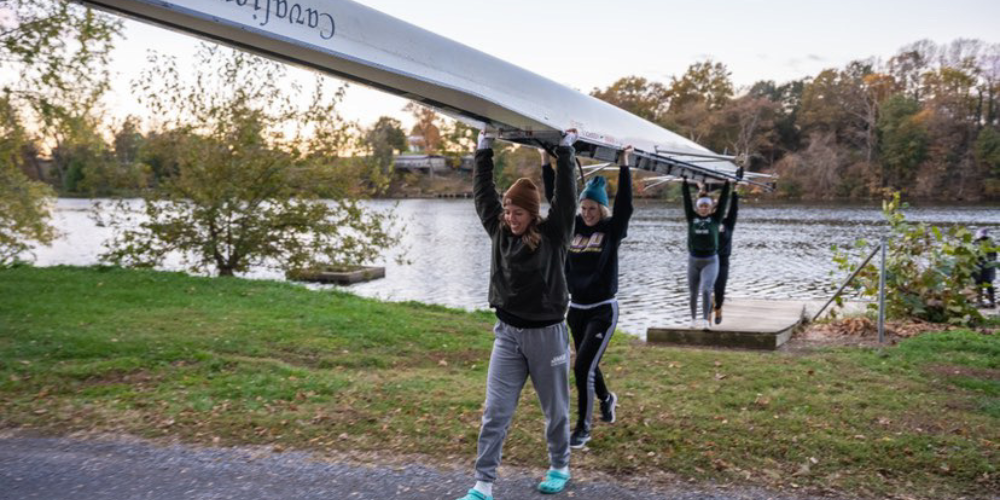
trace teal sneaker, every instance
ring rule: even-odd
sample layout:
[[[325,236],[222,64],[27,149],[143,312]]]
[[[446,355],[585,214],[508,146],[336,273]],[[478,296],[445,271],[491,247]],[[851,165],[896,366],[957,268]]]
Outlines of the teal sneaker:
[[[493,496],[487,496],[478,491],[474,489],[470,489],[465,497],[456,500],[493,500]]]
[[[564,474],[555,470],[548,470],[544,479],[538,486],[538,490],[542,493],[547,494],[554,494],[563,491],[570,478],[570,474]]]

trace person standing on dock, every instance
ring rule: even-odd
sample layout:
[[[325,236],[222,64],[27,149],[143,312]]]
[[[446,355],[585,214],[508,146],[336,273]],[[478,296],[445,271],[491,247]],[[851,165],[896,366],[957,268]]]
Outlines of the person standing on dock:
[[[697,203],[692,203],[688,180],[685,177],[682,187],[682,193],[688,228],[688,275],[690,310],[692,321],[691,328],[710,329],[711,297],[719,269],[719,229],[728,204],[730,185],[728,181],[724,185],[722,193],[717,204],[710,196],[699,196]],[[698,316],[698,296],[702,297],[703,313],[700,320]]]
[[[495,189],[492,135],[481,132],[475,157],[474,178],[474,200],[477,213],[491,240],[491,264],[489,302],[497,317],[494,342],[489,363],[485,407],[479,436],[475,470],[476,484],[462,500],[492,500],[492,487],[501,458],[503,444],[525,382],[530,377],[545,416],[550,468],[537,489],[543,493],[557,493],[563,490],[570,478],[569,381],[569,334],[564,319],[569,300],[564,269],[576,212],[577,190],[574,169],[576,130],[572,129],[565,133],[556,151],[555,189],[548,218],[540,217],[541,196],[535,184],[528,178],[518,179],[501,198]]]
[[[990,236],[987,228],[980,228],[975,235],[975,242],[981,247],[981,255],[979,259],[977,270],[973,277],[977,290],[978,306],[985,307],[995,308],[997,305],[995,295],[995,288],[993,283],[996,275],[997,259],[997,253],[994,242]]]
[[[578,418],[570,440],[570,448],[582,448],[591,438],[591,428],[595,394],[598,399],[602,422],[615,423],[618,397],[608,389],[602,373],[598,365],[616,329],[619,311],[616,296],[618,288],[618,250],[627,233],[628,224],[633,212],[631,172],[628,165],[632,150],[629,146],[620,154],[618,184],[613,211],[609,206],[604,177],[596,176],[588,182],[580,197],[580,208],[575,220],[573,237],[566,265],[566,275],[571,299],[567,320],[572,335],[576,356],[573,367],[578,395]],[[555,174],[548,153],[543,151],[543,180],[547,200],[552,201]]]
[[[739,193],[734,189],[730,200],[728,212],[722,222],[719,234],[719,269],[714,288],[714,298],[713,303],[715,324],[720,324],[722,320],[722,309],[724,302],[726,289],[728,282],[730,258],[732,250],[732,240],[734,228],[737,220],[739,201]]]

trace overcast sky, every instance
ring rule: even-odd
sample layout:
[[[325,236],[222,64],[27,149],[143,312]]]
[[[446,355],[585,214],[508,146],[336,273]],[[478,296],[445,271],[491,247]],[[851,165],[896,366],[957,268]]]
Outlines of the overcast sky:
[[[926,38],[942,44],[960,38],[977,38],[989,43],[1000,43],[1000,0],[697,0],[572,0],[509,0],[485,2],[472,0],[364,0],[364,4],[583,91],[609,84],[622,76],[636,75],[667,82],[671,76],[683,73],[689,65],[709,58],[727,65],[737,86],[747,86],[763,78],[784,82],[812,75],[828,67],[841,67],[848,61],[876,56],[886,60],[905,45]],[[126,22],[125,39],[116,50],[112,70],[117,75],[108,108],[115,117],[140,112],[132,103],[128,82],[137,76],[150,49],[188,59],[198,42],[187,36],[130,21]],[[404,118],[404,100],[353,84],[341,109],[346,118],[369,124],[382,114]],[[307,72],[295,70],[294,74],[311,79]]]

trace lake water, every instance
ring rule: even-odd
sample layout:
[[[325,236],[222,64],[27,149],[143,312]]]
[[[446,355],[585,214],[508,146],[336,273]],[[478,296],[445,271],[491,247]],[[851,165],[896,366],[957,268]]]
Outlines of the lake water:
[[[881,230],[881,210],[875,206],[780,204],[756,204],[743,202],[735,232],[728,296],[737,298],[798,299],[828,299],[834,282],[846,276],[833,276],[832,245],[848,246],[858,237],[877,238]],[[396,264],[397,249],[385,256],[387,278],[346,288],[360,295],[396,301],[412,300],[468,309],[487,308],[489,242],[469,199],[415,199],[399,201],[396,210],[400,217],[407,265]],[[687,316],[686,251],[686,231],[681,204],[638,199],[627,239],[623,241],[620,253],[620,329],[643,336],[647,327],[685,321]],[[64,235],[53,246],[36,249],[36,265],[95,265],[110,230],[96,225],[89,217],[92,200],[61,199],[57,202],[55,224]],[[939,225],[957,224],[1000,228],[1000,206],[975,206],[920,206],[907,211],[908,219]],[[260,279],[284,279],[281,272],[260,267],[245,277]],[[397,202],[378,200],[369,203],[373,208],[388,209]],[[163,266],[168,269],[181,269],[178,258]]]

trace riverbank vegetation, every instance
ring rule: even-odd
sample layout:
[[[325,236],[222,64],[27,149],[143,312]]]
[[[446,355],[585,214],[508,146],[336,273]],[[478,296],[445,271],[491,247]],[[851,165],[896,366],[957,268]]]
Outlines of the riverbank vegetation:
[[[696,61],[682,73],[662,82],[626,75],[605,88],[594,88],[590,94],[718,151],[746,157],[751,169],[779,175],[777,197],[812,199],[878,199],[886,189],[901,191],[906,198],[947,201],[1000,200],[1000,45],[961,38],[946,44],[923,39],[901,48],[895,55],[863,55],[849,64],[783,83],[765,79],[745,86],[736,85],[724,61]],[[19,8],[36,4],[66,12],[55,26],[69,28],[59,45],[26,45],[25,74],[41,74],[37,56],[66,50],[68,40],[85,44],[84,61],[56,80],[22,79],[23,87],[43,99],[14,99],[11,111],[22,122],[44,125],[28,134],[18,162],[26,177],[52,185],[61,195],[98,196],[133,194],[162,185],[171,175],[175,160],[163,148],[193,131],[181,128],[164,129],[130,118],[114,124],[105,120],[99,102],[107,87],[106,63],[111,48],[120,41],[120,26],[109,18],[57,0],[14,3]],[[322,160],[334,190],[347,187],[356,196],[456,195],[471,191],[469,176],[456,171],[448,182],[432,182],[394,169],[393,157],[413,148],[424,154],[448,156],[456,169],[473,150],[476,131],[413,103],[399,113],[411,115],[414,125],[405,131],[397,117],[381,117],[371,126],[337,119],[336,153]],[[501,177],[538,176],[537,159],[530,151],[518,155],[515,147],[502,166]],[[150,80],[134,82],[136,100],[150,89]],[[11,47],[17,47],[17,28],[5,32]],[[662,188],[645,193],[638,182],[639,195],[658,196]],[[281,82],[292,93],[298,91],[291,82]]]
[[[724,62],[705,61],[691,65],[684,74],[665,83],[630,75],[592,94],[717,150],[753,158],[753,169],[779,174],[779,196],[813,199],[878,198],[885,188],[900,191],[908,198],[967,201],[1000,198],[1000,45],[962,38],[943,45],[925,39],[903,47],[887,60],[877,56],[860,58],[841,68],[828,68],[817,74],[789,82],[759,81],[743,89],[734,86]]]
[[[968,228],[958,225],[940,227],[907,221],[904,211],[908,206],[897,192],[883,202],[883,215],[887,224],[885,235],[885,290],[886,318],[905,321],[915,319],[937,323],[972,325],[981,323],[985,319],[977,307],[974,276],[989,254],[997,250],[991,244],[974,241],[973,234]],[[858,275],[847,287],[856,296],[868,300],[868,313],[877,314],[881,285],[880,269],[874,260],[859,271],[858,266],[864,264],[855,260],[857,256],[871,255],[880,249],[883,242],[858,239],[852,249],[834,248],[834,261],[845,276]],[[837,304],[843,306],[843,295],[837,295]]]
[[[0,428],[59,433],[86,431],[121,433],[217,446],[256,444],[280,450],[385,452],[431,463],[460,463],[472,469],[494,319],[488,312],[465,312],[413,303],[386,303],[333,291],[312,291],[290,283],[190,277],[182,274],[109,268],[12,268],[0,272]],[[618,424],[597,424],[588,450],[574,453],[574,467],[582,477],[590,471],[674,481],[690,480],[825,492],[840,492],[872,498],[985,498],[1000,487],[1000,364],[1000,337],[980,331],[959,330],[918,336],[886,349],[840,349],[769,353],[653,347],[617,334],[605,357],[606,377],[621,399]],[[505,464],[545,467],[542,418],[529,383],[505,449]]]
[[[0,266],[12,264],[36,243],[49,244],[55,235],[49,223],[51,193],[43,180],[64,193],[114,197],[110,210],[95,210],[99,223],[115,230],[101,259],[119,265],[154,268],[169,254],[179,255],[189,269],[200,272],[209,269],[228,277],[257,264],[285,269],[366,264],[397,242],[392,213],[369,210],[358,200],[383,191],[387,176],[378,156],[353,154],[367,148],[337,112],[345,87],[331,89],[328,79],[319,76],[310,84],[289,80],[285,65],[208,43],[192,58],[194,71],[170,57],[151,52],[146,69],[133,84],[133,97],[156,117],[143,126],[134,118],[125,119],[108,143],[103,129],[101,99],[109,87],[107,68],[109,54],[121,32],[120,21],[62,1],[13,2],[0,8],[0,58],[21,76],[0,94],[0,221]],[[46,149],[51,160],[45,169],[40,163]]]
[[[286,87],[285,66],[260,57],[205,45],[195,56],[198,69],[192,81],[184,78],[176,60],[152,54],[150,67],[141,79],[142,100],[160,117],[158,135],[170,138],[158,145],[160,176],[154,189],[141,186],[141,209],[135,209],[133,200],[119,199],[101,222],[115,230],[101,259],[108,262],[135,267],[156,267],[171,253],[180,254],[193,272],[212,270],[223,276],[232,276],[253,266],[268,265],[288,271],[309,268],[354,266],[369,263],[398,241],[391,212],[379,212],[361,205],[353,187],[329,168],[329,163],[342,155],[351,139],[337,110],[344,88],[330,91],[323,79],[317,77],[310,100],[297,86]]]
[[[49,201],[56,193],[37,164],[43,140],[58,143],[73,135],[82,144],[92,139],[87,132],[94,127],[92,110],[108,87],[109,77],[106,69],[109,53],[122,29],[120,22],[65,2],[41,2],[34,0],[11,0],[0,5],[0,65],[4,70],[0,79],[0,224],[0,268],[24,257],[33,244],[48,244],[57,236],[50,222],[52,212]],[[75,156],[76,161],[84,161],[85,154]]]

